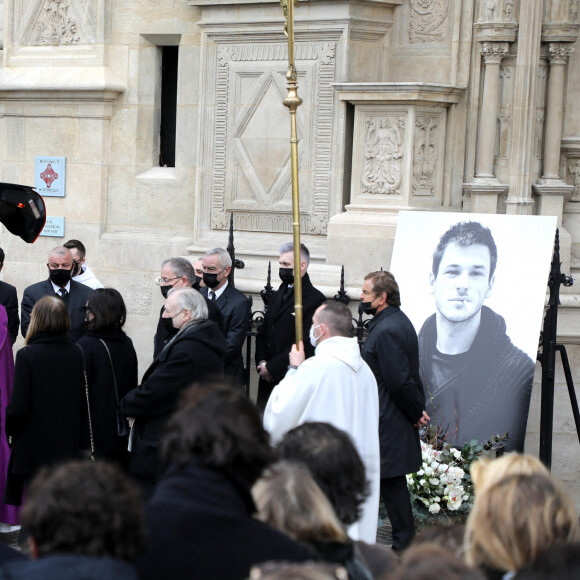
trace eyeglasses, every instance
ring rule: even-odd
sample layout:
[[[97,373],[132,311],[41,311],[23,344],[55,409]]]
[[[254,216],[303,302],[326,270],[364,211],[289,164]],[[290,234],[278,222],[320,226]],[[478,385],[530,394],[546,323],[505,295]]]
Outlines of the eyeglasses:
[[[172,280],[177,280],[181,277],[179,276],[171,278],[167,278],[159,276],[160,277],[157,277],[155,281],[157,285],[168,285],[170,284]]]
[[[82,304],[81,308],[85,313],[89,312],[93,312],[91,307],[87,304],[83,305]]]

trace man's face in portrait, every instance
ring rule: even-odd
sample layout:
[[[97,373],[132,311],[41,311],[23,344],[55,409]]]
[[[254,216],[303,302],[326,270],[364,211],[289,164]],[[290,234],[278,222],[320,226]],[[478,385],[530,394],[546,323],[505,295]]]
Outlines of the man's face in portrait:
[[[495,275],[490,278],[490,253],[488,247],[484,245],[473,245],[464,247],[451,242],[444,251],[437,274],[431,273],[430,278],[431,293],[435,295],[435,301],[438,312],[445,318],[451,322],[462,322],[471,318],[479,312],[486,298],[490,297]]]

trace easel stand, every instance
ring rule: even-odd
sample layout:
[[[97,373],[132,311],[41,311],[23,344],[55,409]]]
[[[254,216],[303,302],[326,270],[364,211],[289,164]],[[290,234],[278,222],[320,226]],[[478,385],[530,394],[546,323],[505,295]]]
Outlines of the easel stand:
[[[564,345],[556,343],[557,337],[557,322],[560,285],[571,287],[574,281],[571,277],[561,273],[561,267],[559,247],[559,233],[557,229],[555,239],[554,252],[548,284],[550,291],[549,301],[540,342],[542,350],[538,355],[538,359],[542,366],[541,416],[540,421],[540,447],[539,452],[540,460],[550,469],[552,461],[553,419],[554,405],[554,388],[556,361],[556,351],[560,352],[577,433],[580,443],[580,415],[567,353]]]

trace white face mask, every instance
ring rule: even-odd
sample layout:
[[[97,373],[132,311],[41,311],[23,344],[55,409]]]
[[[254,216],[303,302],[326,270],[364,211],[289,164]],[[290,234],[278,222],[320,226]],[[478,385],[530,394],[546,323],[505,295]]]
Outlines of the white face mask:
[[[310,327],[310,331],[309,334],[310,342],[313,347],[316,347],[318,341],[322,336],[323,332],[319,337],[314,337],[314,329],[318,328],[322,325],[320,323],[319,325]]]

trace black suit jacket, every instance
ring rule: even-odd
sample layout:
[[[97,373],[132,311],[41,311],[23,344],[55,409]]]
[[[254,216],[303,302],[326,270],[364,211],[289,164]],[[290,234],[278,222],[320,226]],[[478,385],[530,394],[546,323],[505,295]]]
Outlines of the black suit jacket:
[[[388,306],[370,321],[368,336],[363,348],[362,355],[374,374],[377,381],[379,394],[379,428],[381,463],[381,478],[389,478],[415,472],[421,467],[421,454],[418,431],[414,424],[418,422],[425,407],[425,397],[419,373],[419,360],[417,335],[411,322],[398,307]]]
[[[219,298],[215,301],[223,316],[223,327],[225,335],[227,347],[227,351],[225,361],[225,372],[228,376],[233,377],[241,384],[243,381],[243,367],[242,348],[248,332],[250,312],[250,300],[239,291],[229,284]],[[201,289],[202,295],[208,298],[208,288],[206,287]]]
[[[8,318],[8,328],[11,339],[11,343],[14,344],[17,338],[20,321],[18,311],[18,301],[16,288],[6,282],[0,281],[0,303],[5,307]]]
[[[273,295],[266,313],[264,321],[259,330],[256,339],[256,352],[255,356],[256,364],[263,360],[267,361],[267,368],[275,383],[269,383],[272,387],[284,378],[289,364],[289,354],[295,339],[294,291],[286,299],[284,298],[289,285],[283,283]],[[325,296],[313,286],[307,273],[302,277],[303,332],[305,353],[307,358],[314,355],[314,350],[308,338],[314,312],[325,300]]]
[[[86,304],[89,295],[92,291],[92,288],[71,280],[70,285],[70,293],[68,303],[68,310],[70,318],[71,326],[69,333],[70,338],[75,342],[82,336],[84,329],[85,314],[81,307]],[[30,321],[30,314],[36,302],[45,295],[56,296],[60,296],[55,293],[50,279],[31,285],[25,289],[21,305],[21,332],[25,338]]]

